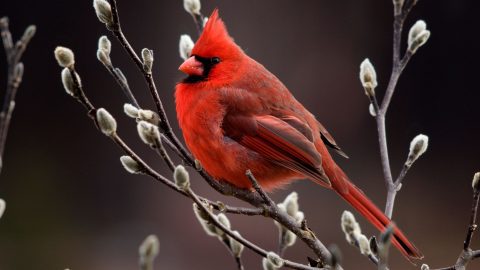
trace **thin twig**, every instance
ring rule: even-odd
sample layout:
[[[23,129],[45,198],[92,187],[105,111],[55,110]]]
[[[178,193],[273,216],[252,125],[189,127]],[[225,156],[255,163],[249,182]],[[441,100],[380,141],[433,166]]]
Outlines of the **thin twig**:
[[[226,227],[216,219],[213,215],[205,206],[194,192],[189,188],[186,191],[191,197],[196,204],[200,207],[202,211],[208,215],[211,223],[213,223],[216,227],[220,229],[226,234],[254,252],[263,257],[267,257],[268,251],[265,250],[242,237],[233,233],[230,229]],[[296,263],[288,260],[282,259],[284,262],[284,266],[294,269],[318,270],[321,268],[316,268]]]
[[[262,198],[267,205],[270,206],[276,205],[274,204],[276,203],[272,200],[270,198],[266,193],[260,186],[258,183],[258,182],[253,174],[250,170],[246,170],[246,175],[251,182],[253,187]]]
[[[8,65],[7,85],[5,93],[3,105],[0,112],[0,172],[3,167],[3,155],[5,148],[6,140],[15,104],[15,100],[16,94],[22,80],[24,68],[23,64],[20,60],[28,44],[35,33],[36,27],[32,25],[26,28],[25,32],[21,39],[18,40],[14,46],[10,30],[9,29],[9,22],[7,17],[0,18],[0,30]]]
[[[400,185],[404,175],[394,183],[391,170],[388,149],[386,130],[386,114],[401,74],[412,55],[412,54],[408,49],[403,58],[401,58],[401,39],[403,26],[406,18],[409,12],[416,2],[415,0],[406,0],[402,8],[394,5],[393,39],[393,50],[392,69],[389,81],[380,107],[373,102],[376,113],[376,119],[379,144],[381,160],[385,182],[387,189],[387,196],[385,210],[385,214],[390,218],[392,217],[395,199],[398,190],[398,186]]]

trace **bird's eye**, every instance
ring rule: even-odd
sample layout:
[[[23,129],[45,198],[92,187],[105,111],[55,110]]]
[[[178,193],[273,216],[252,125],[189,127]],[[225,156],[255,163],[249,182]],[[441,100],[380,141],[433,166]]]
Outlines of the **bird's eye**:
[[[217,64],[221,62],[219,61],[221,61],[219,57],[213,57],[212,59],[211,57],[211,63],[213,64]]]

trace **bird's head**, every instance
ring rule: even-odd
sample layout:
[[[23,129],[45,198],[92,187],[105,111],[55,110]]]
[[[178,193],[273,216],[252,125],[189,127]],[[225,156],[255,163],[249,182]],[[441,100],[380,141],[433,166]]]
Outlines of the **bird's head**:
[[[218,10],[216,8],[209,18],[202,33],[192,49],[191,56],[180,65],[179,70],[187,74],[188,76],[185,82],[196,82],[210,80],[227,80],[231,78],[240,65],[244,55],[242,48],[238,47],[228,33],[224,23],[218,14]]]

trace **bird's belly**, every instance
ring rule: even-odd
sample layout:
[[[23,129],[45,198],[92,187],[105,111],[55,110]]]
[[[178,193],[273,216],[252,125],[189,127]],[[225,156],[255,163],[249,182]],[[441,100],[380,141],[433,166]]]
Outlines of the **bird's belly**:
[[[237,142],[226,136],[203,136],[197,133],[196,139],[185,140],[190,142],[188,146],[194,155],[200,162],[204,169],[211,175],[218,180],[228,182],[240,188],[251,188],[251,183],[245,174],[250,169],[264,190],[270,190],[281,187],[295,179],[302,178],[299,174],[291,170],[276,164],[264,158],[257,153],[241,145]]]

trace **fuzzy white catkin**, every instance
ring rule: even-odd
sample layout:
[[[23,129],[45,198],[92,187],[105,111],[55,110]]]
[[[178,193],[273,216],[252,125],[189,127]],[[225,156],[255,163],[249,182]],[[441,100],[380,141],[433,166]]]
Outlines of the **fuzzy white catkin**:
[[[128,116],[132,118],[136,118],[138,117],[139,109],[131,104],[127,103],[125,103],[123,109],[124,107],[124,113]]]
[[[293,246],[295,244],[297,237],[294,233],[288,230],[285,233],[285,239],[284,244],[288,247]]]
[[[192,49],[193,49],[194,45],[194,43],[190,36],[186,34],[180,36],[179,45],[179,51],[180,57],[184,60],[188,59],[190,57]]]
[[[73,67],[74,63],[75,63],[74,54],[72,50],[68,48],[60,46],[59,46],[55,48],[54,53],[56,59],[58,63],[61,67]]]
[[[426,264],[422,264],[421,269],[422,270],[430,270],[430,267]]]
[[[365,235],[361,234],[357,237],[357,239],[358,243],[361,254],[367,256],[371,254],[370,244],[368,239]]]
[[[139,247],[139,252],[140,258],[149,261],[153,260],[158,254],[159,252],[159,247],[160,245],[157,236],[153,235],[148,235],[144,240]]]
[[[150,110],[139,109],[138,112],[138,119],[141,120],[148,122],[156,126],[160,123],[160,120],[158,114]]]
[[[175,168],[174,173],[174,179],[177,186],[179,188],[182,190],[187,190],[190,186],[189,174],[183,165],[179,165]]]
[[[99,38],[98,45],[98,50],[102,50],[103,51],[108,55],[110,55],[111,51],[111,43],[107,36],[104,35]]]
[[[206,233],[210,236],[218,236],[216,227],[206,218],[204,213],[202,211],[197,205],[196,203],[193,203],[193,209],[196,217],[199,222]]]
[[[217,215],[217,219],[219,223],[220,223],[228,229],[232,228],[231,227],[231,225],[230,221],[226,215],[222,213],[221,213]],[[224,232],[219,229],[218,230],[222,233]]]
[[[137,174],[142,173],[142,166],[130,156],[124,155],[125,156],[121,156],[120,159],[122,165],[126,171],[133,174]]]
[[[299,210],[298,198],[298,194],[296,192],[292,192],[285,198],[284,202],[287,214],[293,217],[294,217]]]
[[[112,115],[106,110],[103,108],[99,108],[96,113],[96,118],[98,125],[100,129],[105,135],[109,136],[113,135],[116,131],[117,129],[117,125],[116,121]]]
[[[0,218],[2,217],[5,211],[6,207],[6,202],[2,199],[0,197]]]
[[[408,50],[412,52],[413,53],[415,53],[417,49],[425,44],[430,36],[430,32],[427,28],[425,21],[421,20],[419,20],[410,28],[408,38]]]
[[[475,173],[472,181],[472,188],[475,190],[479,190],[480,186],[479,188],[480,180],[480,172],[476,172],[478,173]]]
[[[284,261],[283,260],[280,256],[273,252],[268,252],[267,255],[267,259],[275,268],[279,268],[283,266],[284,265]]]
[[[410,145],[408,158],[407,162],[407,166],[413,164],[419,157],[425,153],[428,147],[429,140],[428,136],[422,134],[418,134],[411,142]]]
[[[109,25],[113,24],[113,17],[110,3],[105,0],[93,0],[93,4],[96,14],[98,18],[101,22],[106,24]]]
[[[244,248],[243,244],[242,244],[233,238],[229,238],[229,240],[230,248],[234,256],[238,258],[240,257],[244,249]],[[240,233],[237,231],[233,231],[232,233],[238,237],[241,237]]]
[[[157,126],[145,121],[139,121],[137,125],[137,130],[139,135],[143,142],[151,146],[155,146],[160,139],[160,134]]]
[[[362,85],[365,89],[365,90],[370,89],[374,89],[377,85],[377,79],[376,72],[374,67],[368,58],[367,58],[361,63],[360,68],[360,78]],[[367,94],[371,94],[369,93],[367,92]]]
[[[371,116],[376,117],[376,114],[374,106],[372,103],[370,103],[369,108],[369,112]]]
[[[141,52],[144,67],[144,71],[148,73],[151,73],[154,59],[153,55],[153,51],[146,48],[143,48]]]
[[[193,15],[199,15],[200,13],[201,5],[200,0],[185,0],[183,1],[184,7],[184,9],[189,13]]]
[[[64,68],[61,73],[61,75],[62,83],[66,92],[70,95],[74,97],[77,97],[79,93],[79,90],[75,85],[73,78],[71,74],[72,73],[69,69],[70,68]],[[75,76],[78,83],[78,86],[81,87],[81,80],[79,76],[76,72],[73,72]]]

